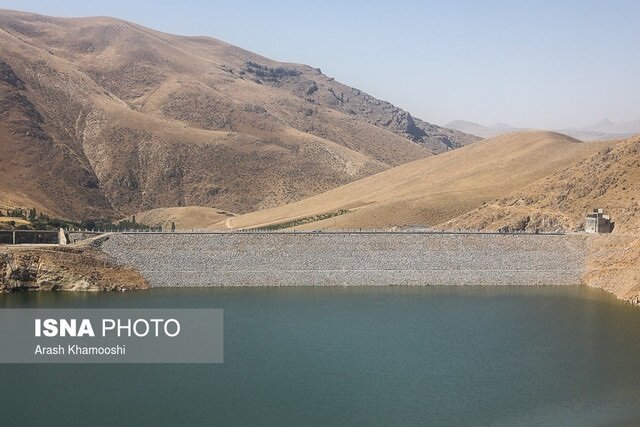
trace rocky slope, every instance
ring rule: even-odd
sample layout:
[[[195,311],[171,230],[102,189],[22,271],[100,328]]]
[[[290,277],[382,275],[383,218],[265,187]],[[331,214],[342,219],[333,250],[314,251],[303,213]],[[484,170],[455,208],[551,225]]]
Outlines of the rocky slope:
[[[2,10],[0,16],[0,207],[34,206],[50,214],[71,219],[102,216],[119,217],[155,208],[174,206],[204,206],[240,213],[275,206],[307,197],[403,163],[466,145],[478,139],[463,133],[431,125],[394,106],[340,83],[309,66],[276,62],[215,39],[169,35],[113,18],[66,19]]]
[[[494,230],[502,228],[554,230],[552,229],[579,230],[584,228],[584,216],[594,208],[604,208],[616,223],[614,233],[638,233],[640,229],[640,137],[634,137],[601,149],[575,164],[534,182],[524,188],[502,198],[488,202],[483,206],[444,224],[444,228],[468,228]]]
[[[593,236],[588,239],[588,253],[586,274],[583,278],[584,283],[590,286],[600,288],[614,294],[617,298],[640,307],[640,237],[634,236],[603,235],[601,236]]]
[[[46,248],[38,248],[0,247],[0,293],[30,290],[110,291],[118,291],[136,289],[144,289],[148,287],[146,280],[134,269],[118,265],[109,257],[102,252],[91,248],[52,247]]]

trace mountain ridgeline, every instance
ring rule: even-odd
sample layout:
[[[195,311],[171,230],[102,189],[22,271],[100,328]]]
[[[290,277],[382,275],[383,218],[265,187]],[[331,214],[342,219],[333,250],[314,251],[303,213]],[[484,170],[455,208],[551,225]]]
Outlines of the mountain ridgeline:
[[[303,199],[405,163],[458,148],[478,140],[474,136],[432,125],[387,102],[376,99],[359,90],[340,83],[309,66],[276,62],[212,38],[175,36],[107,17],[68,19],[0,9],[0,207],[34,207],[56,216],[72,219],[94,217],[115,218],[155,208],[189,206],[214,207],[228,212],[243,213],[273,207]]]

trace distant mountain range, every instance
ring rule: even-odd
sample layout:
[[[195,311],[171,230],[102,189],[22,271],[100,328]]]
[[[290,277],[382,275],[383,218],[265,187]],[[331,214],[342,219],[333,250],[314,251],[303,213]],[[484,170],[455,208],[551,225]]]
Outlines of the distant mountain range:
[[[618,123],[605,119],[591,125],[580,128],[574,128],[556,129],[555,131],[568,135],[581,140],[587,141],[624,138],[638,134],[640,134],[640,120]],[[505,123],[500,123],[487,126],[478,123],[462,120],[457,120],[445,124],[444,127],[457,130],[483,138],[487,138],[507,133],[527,130],[527,128],[517,128]]]
[[[562,132],[583,140],[596,140],[605,139],[624,138],[640,134],[640,120],[617,123],[607,119],[605,119],[583,128],[569,128],[560,131]]]
[[[523,130],[522,128],[517,128],[505,123],[499,123],[488,126],[473,122],[462,120],[457,120],[446,124],[444,127],[457,130],[483,138],[488,138],[507,133]]]
[[[640,133],[640,120],[618,123],[612,121],[605,119],[587,127],[581,130],[596,132],[615,134],[629,133],[636,134]]]

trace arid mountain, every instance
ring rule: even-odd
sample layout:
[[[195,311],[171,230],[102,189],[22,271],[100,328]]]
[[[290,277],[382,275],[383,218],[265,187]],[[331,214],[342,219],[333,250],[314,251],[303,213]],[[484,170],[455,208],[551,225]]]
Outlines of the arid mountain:
[[[447,128],[453,129],[470,134],[483,138],[488,138],[512,132],[522,131],[524,129],[512,127],[511,125],[504,123],[498,123],[493,125],[487,126],[478,123],[462,120],[456,120],[443,125]]]
[[[481,141],[454,151],[408,163],[298,202],[280,207],[238,216],[217,224],[219,228],[231,227],[235,228],[258,227],[288,222],[321,215],[335,214],[330,218],[305,224],[299,228],[388,228],[396,226],[428,225],[435,226],[477,208],[490,201],[523,188],[538,179],[563,170],[609,144],[605,142],[584,143],[559,133],[531,131],[504,135]]]
[[[605,119],[591,125],[581,128],[572,128],[561,131],[562,132],[575,137],[579,139],[588,141],[592,140],[621,139],[628,138],[635,135],[640,134],[640,120],[628,122],[618,123]]]
[[[598,132],[575,129],[565,129],[558,131],[560,132],[573,137],[580,140],[585,141],[595,141],[614,140],[618,140],[628,138],[634,135],[633,133],[614,133],[616,134],[608,133]]]
[[[536,181],[512,194],[489,203],[446,224],[449,227],[477,228],[494,230],[504,227],[524,229],[557,229],[580,230],[584,228],[585,215],[594,208],[603,208],[609,213],[616,224],[614,233],[637,233],[640,228],[640,137],[634,137],[599,150],[576,164]]]
[[[431,125],[388,103],[340,83],[309,66],[276,62],[212,38],[173,36],[109,17],[68,19],[4,10],[0,12],[0,207],[33,206],[65,218],[118,217],[159,207],[204,206],[242,213],[298,200],[407,162],[460,147],[478,139],[473,136]]]
[[[589,126],[582,128],[568,128],[555,131],[583,141],[597,141],[618,139],[622,139],[630,137],[640,133],[640,120],[631,122],[621,123],[616,123],[608,120],[604,120]],[[487,138],[508,133],[527,130],[523,128],[516,128],[504,123],[499,123],[487,126],[478,123],[461,120],[456,120],[443,125],[447,128],[454,129],[483,138]]]
[[[603,120],[581,129],[587,131],[611,134],[640,134],[640,120],[631,121],[627,122],[614,122],[608,119],[603,119]]]

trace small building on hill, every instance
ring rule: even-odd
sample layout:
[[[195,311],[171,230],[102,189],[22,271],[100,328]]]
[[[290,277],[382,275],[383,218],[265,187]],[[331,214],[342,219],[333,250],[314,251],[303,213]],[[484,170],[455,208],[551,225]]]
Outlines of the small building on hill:
[[[586,218],[585,231],[588,233],[611,233],[613,230],[614,224],[611,220],[609,215],[605,215],[603,209],[594,209],[593,212],[588,214]]]

